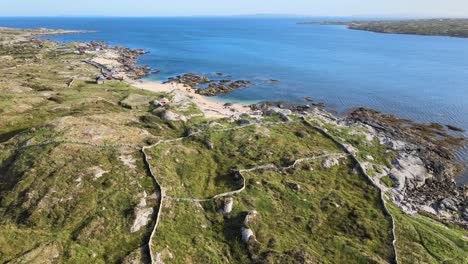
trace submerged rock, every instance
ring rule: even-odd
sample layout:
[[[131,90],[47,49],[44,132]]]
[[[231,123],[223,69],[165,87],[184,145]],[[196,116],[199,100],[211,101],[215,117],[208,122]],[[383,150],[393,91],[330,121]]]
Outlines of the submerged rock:
[[[460,132],[465,132],[465,130],[461,128],[450,125],[447,125],[447,128],[453,131]]]

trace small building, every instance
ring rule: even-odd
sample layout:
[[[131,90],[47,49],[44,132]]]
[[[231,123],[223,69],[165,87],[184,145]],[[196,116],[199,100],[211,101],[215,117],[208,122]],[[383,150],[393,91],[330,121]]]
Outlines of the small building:
[[[164,98],[160,100],[158,104],[159,107],[165,107],[169,102],[170,101],[166,98]]]

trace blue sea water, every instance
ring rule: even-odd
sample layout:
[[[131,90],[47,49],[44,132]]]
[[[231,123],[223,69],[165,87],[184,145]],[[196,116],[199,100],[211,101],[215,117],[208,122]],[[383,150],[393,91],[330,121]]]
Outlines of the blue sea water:
[[[141,57],[139,63],[161,70],[161,74],[149,77],[155,80],[164,80],[168,77],[189,72],[193,72],[210,75],[220,71],[233,79],[250,79],[256,82],[254,87],[237,91],[217,99],[238,102],[249,102],[266,100],[304,102],[303,97],[310,96],[317,102],[324,102],[328,108],[343,112],[355,107],[364,106],[421,122],[435,122],[454,125],[468,130],[468,39],[444,37],[384,34],[350,30],[343,26],[300,25],[296,22],[315,20],[311,18],[232,18],[0,18],[0,26],[23,28],[52,28],[96,30],[98,33],[56,36],[52,38],[61,41],[77,41],[104,40],[113,45],[123,45],[135,48],[142,48],[151,52]],[[460,158],[467,160],[466,152],[462,152]],[[269,83],[270,79],[280,80],[277,84]]]

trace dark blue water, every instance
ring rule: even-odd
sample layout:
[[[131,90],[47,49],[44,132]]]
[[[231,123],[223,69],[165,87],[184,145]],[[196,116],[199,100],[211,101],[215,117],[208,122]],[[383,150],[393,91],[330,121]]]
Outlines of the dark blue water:
[[[457,38],[383,34],[349,30],[342,26],[297,25],[305,19],[276,18],[75,18],[0,18],[0,26],[27,28],[43,27],[52,28],[97,30],[92,34],[58,36],[53,38],[62,41],[73,41],[104,40],[112,44],[146,49],[152,53],[142,57],[139,61],[163,72],[150,78],[163,80],[170,76],[190,72],[206,74],[221,72],[238,79],[254,79],[258,85],[226,95],[222,100],[239,101],[277,100],[304,102],[303,97],[308,96],[325,103],[330,108],[341,112],[361,105],[422,122],[435,122],[454,125],[468,130],[468,39]],[[278,79],[280,83],[272,85],[268,79]]]

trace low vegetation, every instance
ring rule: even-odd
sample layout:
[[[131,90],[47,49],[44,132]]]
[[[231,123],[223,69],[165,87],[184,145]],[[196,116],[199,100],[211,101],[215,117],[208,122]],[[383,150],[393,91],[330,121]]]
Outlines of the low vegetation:
[[[384,263],[393,261],[392,226],[390,216],[384,213],[378,190],[364,176],[354,169],[356,164],[330,140],[298,119],[284,124],[277,115],[259,121],[246,117],[252,124],[241,127],[234,119],[206,120],[194,104],[182,109],[169,105],[171,112],[194,117],[185,122],[164,120],[153,101],[171,96],[136,89],[123,82],[109,81],[100,86],[92,81],[99,71],[81,61],[88,56],[73,53],[78,43],[61,45],[47,41],[32,40],[28,38],[32,31],[0,29],[0,169],[0,263],[146,263],[150,262],[148,243],[155,224],[160,198],[163,205],[151,249],[166,263]],[[393,207],[392,212],[397,221],[397,245],[400,263],[432,262],[462,263],[466,258],[466,232],[452,226],[444,226],[423,216],[410,216]],[[319,118],[310,115],[309,120],[325,126],[335,136],[351,144],[360,151],[358,159],[367,160],[372,156],[376,165],[390,165],[391,153],[376,141],[364,143],[365,135],[323,123]],[[166,197],[161,197],[158,186],[145,164],[141,148],[160,141],[185,137],[178,141],[162,143],[147,151],[150,166],[165,192]],[[218,194],[243,188],[242,175],[246,180],[245,190],[232,196],[234,200],[232,211],[223,212],[227,198],[209,199]],[[242,237],[242,228],[250,229],[255,235],[245,242]],[[240,170],[270,164],[274,166],[239,174]],[[138,98],[138,107],[130,107],[121,101]],[[304,160],[287,169],[297,160],[310,157],[316,159]],[[176,198],[196,198],[204,201],[190,201]],[[252,217],[246,224],[245,219],[249,211]],[[338,154],[331,161],[327,154]]]
[[[403,213],[398,209],[392,206],[391,211],[396,219],[397,248],[399,255],[399,259],[400,263],[467,263],[468,255],[468,246],[467,231],[452,225],[445,225],[430,218],[420,215],[407,215]]]
[[[357,262],[390,262],[392,258],[391,220],[384,214],[378,192],[363,176],[353,171],[355,165],[344,156],[334,168],[323,168],[326,157],[300,163],[293,168],[285,170],[264,170],[242,173],[246,178],[246,189],[234,198],[234,209],[231,213],[221,214],[224,198],[202,202],[176,201],[166,197],[161,215],[161,222],[156,233],[155,248],[168,263],[202,262],[207,259],[211,263],[221,263],[230,262],[243,263],[251,261],[262,263],[303,262],[310,263],[319,260],[333,263],[353,260]],[[273,164],[278,168],[291,166],[297,158],[318,157],[327,153],[343,153],[331,141],[300,123],[266,127],[251,127],[230,132],[214,133],[201,137],[190,138],[177,144],[159,146],[154,151],[153,166],[157,172],[167,196],[186,198],[209,198],[218,193],[239,189],[242,185],[241,179],[235,177],[238,170],[269,164]],[[242,240],[241,229],[247,213],[253,210],[258,211],[258,218],[249,226],[255,234],[255,240],[245,244]],[[212,141],[214,148],[210,149],[206,145],[207,141]]]
[[[400,34],[426,35],[433,36],[440,36],[461,37],[465,38],[468,37],[468,19],[420,19],[418,20],[397,20],[375,21],[361,21],[339,22],[306,22],[301,24],[339,25],[346,25],[351,29],[358,30],[362,30],[381,33]]]

